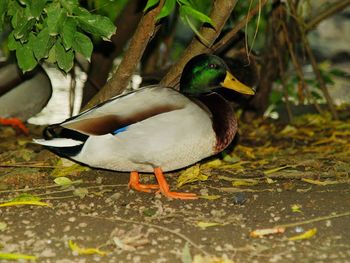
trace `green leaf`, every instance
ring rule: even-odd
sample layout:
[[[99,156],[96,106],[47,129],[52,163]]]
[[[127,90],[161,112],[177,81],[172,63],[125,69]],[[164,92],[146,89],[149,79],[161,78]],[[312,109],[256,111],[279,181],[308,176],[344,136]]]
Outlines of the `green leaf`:
[[[27,193],[22,193],[24,194],[21,194],[15,197],[10,200],[11,202],[26,201],[40,201],[41,199],[40,197],[32,195]]]
[[[9,34],[8,39],[8,47],[10,51],[13,51],[21,47],[22,45],[20,41],[14,38],[14,31],[13,31]]]
[[[19,9],[23,9],[17,1],[10,1],[8,4],[8,8],[7,12],[8,16],[14,16]]]
[[[27,6],[29,5],[31,1],[29,0],[19,0],[20,3]]]
[[[50,35],[57,35],[61,26],[63,23],[66,16],[64,11],[65,10],[60,7],[59,3],[52,3],[47,9],[47,18],[46,20]]]
[[[16,6],[15,4],[11,5],[10,3],[10,6],[13,6],[14,12],[14,14],[12,15],[11,24],[14,29],[15,29],[25,23],[26,18],[25,20],[24,7],[23,9],[20,5]],[[10,7],[9,10],[11,10]],[[9,14],[10,15],[11,17],[11,14]],[[15,9],[16,8],[18,9]]]
[[[346,77],[350,77],[350,74],[343,70],[338,68],[335,68],[330,70],[330,74],[334,75],[334,76],[346,78]]]
[[[204,14],[199,11],[198,11],[191,7],[187,6],[181,6],[180,9],[180,13],[183,15],[189,16],[194,18],[200,21],[201,22],[211,24],[209,25],[214,26],[212,21],[211,18]]]
[[[76,26],[77,26],[75,21],[73,18],[67,17],[64,24],[62,28],[61,36],[62,38],[63,44],[66,50],[70,49],[73,45],[74,41],[74,37],[76,32]]]
[[[115,32],[116,28],[114,24],[106,17],[102,17],[104,16],[90,14],[88,11],[82,8],[76,8],[74,12],[76,14],[76,18],[78,22],[80,27],[85,31],[95,35],[100,36],[105,39],[109,39]]]
[[[159,3],[159,0],[148,0],[146,6],[143,11],[145,12],[152,8]]]
[[[53,45],[50,50],[48,56],[46,60],[49,63],[56,63],[56,52],[55,45]]]
[[[7,11],[8,1],[9,0],[1,0],[0,3],[0,33],[3,29],[4,23],[4,19]]]
[[[76,52],[80,53],[89,61],[93,50],[93,46],[92,42],[89,37],[79,32],[76,32],[74,39],[73,48],[75,51]]]
[[[163,7],[162,8],[160,12],[157,17],[157,20],[159,20],[167,16],[174,10],[176,2],[176,0],[166,0]]]
[[[60,0],[60,2],[63,8],[66,8],[64,9],[68,10],[69,14],[72,14],[74,9],[78,7],[79,5],[79,1],[77,0]]]
[[[33,51],[35,56],[38,61],[48,56],[48,52],[50,48],[49,42],[50,38],[49,32],[48,28],[44,28],[44,29],[40,31],[38,35],[36,37],[35,42],[32,46]]]
[[[183,5],[184,5],[188,6],[193,7],[193,4],[188,0],[178,0],[178,2],[182,4]]]
[[[25,72],[29,71],[34,69],[37,64],[37,62],[35,58],[32,50],[28,44],[23,44],[22,46],[17,48],[16,51],[16,56],[18,64],[22,71]]]
[[[33,0],[35,1],[31,1],[30,5],[30,9],[31,13],[34,18],[38,18],[41,14],[46,4],[47,0]]]
[[[34,18],[27,21],[21,25],[15,28],[14,29],[14,36],[16,39],[20,39],[23,41],[21,42],[26,41],[29,34],[32,30],[33,27],[35,23],[35,19]]]
[[[67,187],[65,186],[69,186],[73,184],[73,181],[70,181],[72,180],[66,177],[62,176],[63,177],[58,177],[54,179],[54,181],[57,185]]]
[[[71,49],[67,51],[65,49],[61,43],[57,41],[55,45],[56,60],[59,67],[61,69],[66,72],[68,72],[73,66],[74,55],[72,49]]]

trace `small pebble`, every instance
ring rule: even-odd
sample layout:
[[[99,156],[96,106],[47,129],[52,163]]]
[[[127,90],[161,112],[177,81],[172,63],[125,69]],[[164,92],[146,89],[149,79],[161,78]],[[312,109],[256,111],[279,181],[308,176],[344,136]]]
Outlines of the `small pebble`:
[[[242,205],[247,201],[247,197],[246,197],[245,193],[241,192],[237,193],[235,193],[233,197],[233,200],[234,204],[238,205]]]
[[[67,220],[70,222],[75,222],[76,221],[76,217],[71,217]]]
[[[303,227],[297,226],[296,228],[295,226],[295,231],[296,233],[300,233],[304,232],[304,231]]]

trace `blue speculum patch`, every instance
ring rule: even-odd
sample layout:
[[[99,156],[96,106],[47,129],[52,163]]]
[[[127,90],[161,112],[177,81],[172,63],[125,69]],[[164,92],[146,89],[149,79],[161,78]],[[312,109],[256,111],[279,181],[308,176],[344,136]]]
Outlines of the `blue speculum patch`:
[[[123,132],[127,130],[128,126],[124,126],[124,127],[119,128],[111,133],[113,134],[114,135],[115,135],[119,133]]]

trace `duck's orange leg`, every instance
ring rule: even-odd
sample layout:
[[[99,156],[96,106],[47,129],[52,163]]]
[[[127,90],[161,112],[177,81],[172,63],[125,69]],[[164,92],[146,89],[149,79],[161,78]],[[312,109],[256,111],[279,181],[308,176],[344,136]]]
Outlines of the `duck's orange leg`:
[[[154,189],[159,189],[159,186],[157,185],[152,185],[140,184],[139,179],[139,173],[136,171],[132,171],[130,174],[130,179],[128,184],[129,188],[133,189],[137,191],[146,192],[150,193]]]
[[[160,167],[156,167],[158,168],[154,168],[154,172],[159,185],[160,192],[165,196],[170,198],[181,199],[197,199],[198,197],[193,193],[172,192],[171,193],[169,186]]]
[[[16,118],[0,118],[0,124],[4,125],[11,126],[16,129],[20,130],[23,134],[28,135],[29,133],[29,132],[28,128],[24,125],[22,121]]]

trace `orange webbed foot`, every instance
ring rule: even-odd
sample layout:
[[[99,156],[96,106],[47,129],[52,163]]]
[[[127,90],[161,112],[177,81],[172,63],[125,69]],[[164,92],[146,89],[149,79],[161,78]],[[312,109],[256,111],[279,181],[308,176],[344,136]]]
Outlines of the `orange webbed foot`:
[[[139,179],[139,173],[135,171],[134,171],[130,173],[130,179],[128,184],[129,188],[133,189],[137,191],[150,193],[153,192],[154,189],[159,189],[159,187],[158,185],[146,184],[140,184]]]
[[[28,128],[24,125],[22,121],[16,118],[0,118],[0,124],[4,125],[11,126],[16,129],[23,133],[23,134],[28,135],[29,133],[29,132]]]
[[[185,200],[194,199],[198,199],[197,195],[193,193],[189,193],[175,192],[170,191],[168,183],[167,183],[161,168],[158,167],[154,169],[154,171],[155,175],[159,184],[159,191],[165,196],[170,198],[179,199],[187,199]]]

